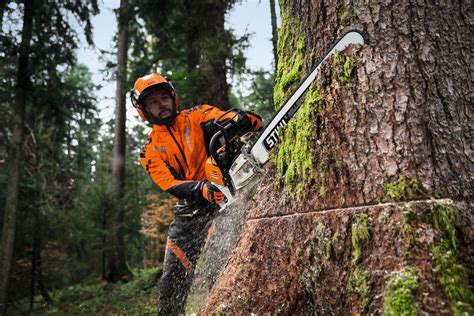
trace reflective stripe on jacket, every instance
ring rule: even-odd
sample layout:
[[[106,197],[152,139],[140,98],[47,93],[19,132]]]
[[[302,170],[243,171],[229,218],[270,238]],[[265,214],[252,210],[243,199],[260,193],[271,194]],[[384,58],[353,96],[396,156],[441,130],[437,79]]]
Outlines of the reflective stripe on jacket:
[[[149,136],[147,145],[143,147],[140,153],[140,162],[156,184],[164,191],[171,193],[177,197],[191,200],[201,200],[201,194],[200,181],[206,179],[205,172],[205,165],[208,155],[208,145],[211,137],[216,132],[213,128],[212,121],[221,116],[224,112],[217,108],[209,105],[203,105],[179,112],[172,126],[158,125],[153,125],[153,129]],[[261,128],[261,119],[247,112],[247,116],[250,120],[249,130]],[[220,122],[231,118],[236,114],[229,113],[221,117]]]

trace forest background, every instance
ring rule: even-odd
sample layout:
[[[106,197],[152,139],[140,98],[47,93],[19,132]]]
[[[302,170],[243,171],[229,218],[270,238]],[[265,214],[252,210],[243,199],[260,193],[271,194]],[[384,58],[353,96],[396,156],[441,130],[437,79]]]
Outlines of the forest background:
[[[147,282],[157,277],[162,258],[167,226],[172,218],[170,208],[173,202],[154,185],[138,163],[138,150],[145,140],[149,126],[139,121],[127,99],[127,92],[139,76],[155,70],[165,74],[176,86],[182,105],[188,106],[205,102],[225,108],[236,107],[254,110],[268,119],[273,110],[273,87],[275,62],[269,63],[276,40],[276,6],[274,1],[212,1],[164,1],[124,0],[120,2],[88,0],[72,4],[68,1],[9,1],[0,2],[0,221],[2,238],[0,268],[0,311],[24,312],[36,310],[90,312],[118,312],[154,310],[152,286],[138,286],[143,295],[143,302],[138,297],[133,282]],[[263,36],[269,41],[266,68],[253,68],[246,64],[248,46],[263,44],[260,38],[254,41],[248,24],[257,21],[261,23],[267,22],[270,33]],[[93,41],[95,32],[104,31],[96,28],[93,17],[112,8],[116,19],[105,23],[118,25],[109,46]],[[231,21],[237,6],[258,7],[268,19],[254,11],[253,21],[241,16],[234,21],[244,31],[234,32]],[[100,58],[99,64],[89,57],[78,59],[85,47],[94,50]],[[114,294],[115,286],[130,284]],[[134,303],[125,300],[134,296]]]

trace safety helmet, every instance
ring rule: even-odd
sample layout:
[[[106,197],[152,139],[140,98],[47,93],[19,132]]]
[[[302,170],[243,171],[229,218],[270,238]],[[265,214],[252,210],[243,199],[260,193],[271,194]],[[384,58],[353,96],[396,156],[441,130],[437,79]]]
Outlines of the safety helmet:
[[[130,94],[132,103],[142,119],[151,123],[160,125],[165,124],[169,124],[173,122],[177,114],[177,110],[179,105],[178,97],[172,83],[159,74],[155,73],[146,75],[137,79],[134,85],[134,89],[131,90]],[[151,116],[145,107],[146,98],[156,91],[164,89],[168,91],[173,99],[175,107],[171,117],[164,119],[158,119]]]

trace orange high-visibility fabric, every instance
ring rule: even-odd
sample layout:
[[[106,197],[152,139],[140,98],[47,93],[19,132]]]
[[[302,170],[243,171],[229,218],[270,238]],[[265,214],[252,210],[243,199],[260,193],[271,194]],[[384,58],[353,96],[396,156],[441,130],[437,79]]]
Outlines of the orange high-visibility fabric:
[[[179,260],[187,272],[190,273],[192,272],[193,268],[192,264],[186,256],[186,255],[172,240],[168,238],[167,241],[166,247],[170,249],[175,255]]]
[[[224,112],[218,108],[208,105],[204,105],[187,110],[182,111],[177,115],[176,119],[171,126],[159,125],[153,125],[153,129],[149,136],[148,143],[142,150],[140,154],[140,160],[142,165],[150,175],[154,182],[164,191],[183,184],[206,179],[205,170],[205,163],[207,159],[207,154],[205,148],[203,128],[200,125],[220,117]],[[228,113],[221,118],[222,121],[234,117],[235,113]]]

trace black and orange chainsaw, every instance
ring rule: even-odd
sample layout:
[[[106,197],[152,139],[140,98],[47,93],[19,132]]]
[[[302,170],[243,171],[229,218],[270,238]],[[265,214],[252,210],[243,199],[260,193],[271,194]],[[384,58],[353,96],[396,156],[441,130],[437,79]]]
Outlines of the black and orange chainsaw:
[[[228,120],[224,123],[215,122],[218,130],[211,139],[209,146],[210,155],[205,166],[207,179],[217,185],[222,192],[226,195],[227,201],[221,205],[221,210],[232,203],[236,192],[247,185],[257,175],[261,172],[263,165],[269,160],[269,153],[279,140],[279,128],[286,126],[291,119],[295,116],[299,109],[311,84],[315,79],[324,61],[337,51],[343,51],[349,44],[365,44],[365,39],[359,31],[353,30],[345,33],[329,50],[301,84],[258,135],[251,133],[236,136],[229,132],[234,128],[235,120]]]

